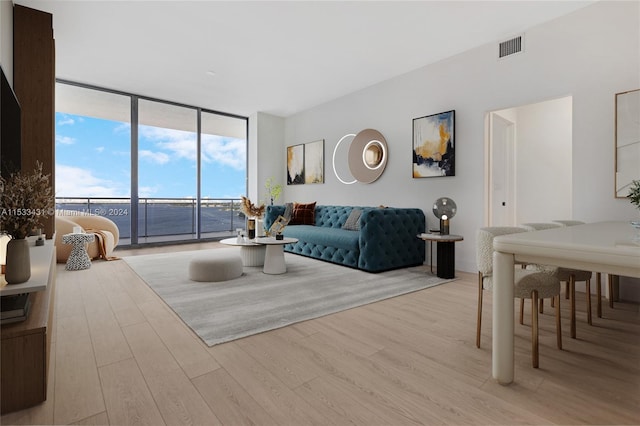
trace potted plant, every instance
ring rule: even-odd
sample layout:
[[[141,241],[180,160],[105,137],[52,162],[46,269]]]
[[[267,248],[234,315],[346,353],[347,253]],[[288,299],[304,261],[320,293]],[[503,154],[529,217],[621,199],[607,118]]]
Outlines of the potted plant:
[[[274,184],[272,176],[266,180],[265,185],[266,190],[269,196],[270,205],[273,205],[274,201],[278,199],[282,192],[282,186],[279,184]]]
[[[19,172],[11,174],[9,178],[0,177],[0,228],[13,238],[7,243],[6,258],[6,270],[5,279],[10,284],[15,284],[27,281],[31,275],[29,248],[26,238],[33,230],[40,227],[45,219],[54,214],[54,205],[49,178],[49,174],[45,175],[42,170],[42,164],[38,162],[32,172]]]

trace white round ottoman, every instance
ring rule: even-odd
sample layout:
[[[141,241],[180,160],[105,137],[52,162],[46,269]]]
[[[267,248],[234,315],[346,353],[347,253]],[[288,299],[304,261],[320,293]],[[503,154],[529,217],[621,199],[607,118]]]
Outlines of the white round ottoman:
[[[230,253],[226,250],[217,250],[209,253],[206,257],[199,257],[190,261],[189,266],[189,277],[192,281],[205,282],[215,282],[231,280],[240,277],[243,272],[243,267],[241,258],[236,252]]]

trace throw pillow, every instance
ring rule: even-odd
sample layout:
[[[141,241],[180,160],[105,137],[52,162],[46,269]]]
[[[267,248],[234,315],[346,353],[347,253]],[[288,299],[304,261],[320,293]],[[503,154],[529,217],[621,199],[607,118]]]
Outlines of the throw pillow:
[[[362,213],[362,209],[356,209],[354,208],[345,222],[342,227],[342,229],[356,231],[360,231],[359,220]]]
[[[293,207],[293,203],[286,203],[285,206],[285,211],[283,215],[284,218],[288,221],[290,221],[292,217]]]
[[[292,215],[290,225],[300,224],[309,225],[315,225],[315,210],[316,202],[304,204],[300,203],[294,203]]]

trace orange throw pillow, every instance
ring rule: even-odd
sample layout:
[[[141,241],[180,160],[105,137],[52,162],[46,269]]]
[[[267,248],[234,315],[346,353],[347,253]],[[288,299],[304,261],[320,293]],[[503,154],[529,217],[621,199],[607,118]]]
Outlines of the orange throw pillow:
[[[315,210],[316,202],[304,204],[300,203],[294,203],[292,215],[290,225],[300,224],[309,225],[315,225]]]

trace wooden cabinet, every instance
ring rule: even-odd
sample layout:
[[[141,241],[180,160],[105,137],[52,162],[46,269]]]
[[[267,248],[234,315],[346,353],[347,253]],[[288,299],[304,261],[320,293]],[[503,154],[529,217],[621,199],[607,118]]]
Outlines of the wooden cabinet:
[[[0,413],[3,414],[32,406],[46,400],[47,394],[47,377],[51,329],[53,325],[53,314],[55,287],[55,248],[52,240],[47,240],[45,247],[32,247],[32,280],[46,280],[46,290],[33,292],[30,297],[32,305],[27,319],[22,322],[4,325],[0,329],[1,340],[0,347],[1,356],[0,375]],[[43,250],[35,255],[35,250]]]

